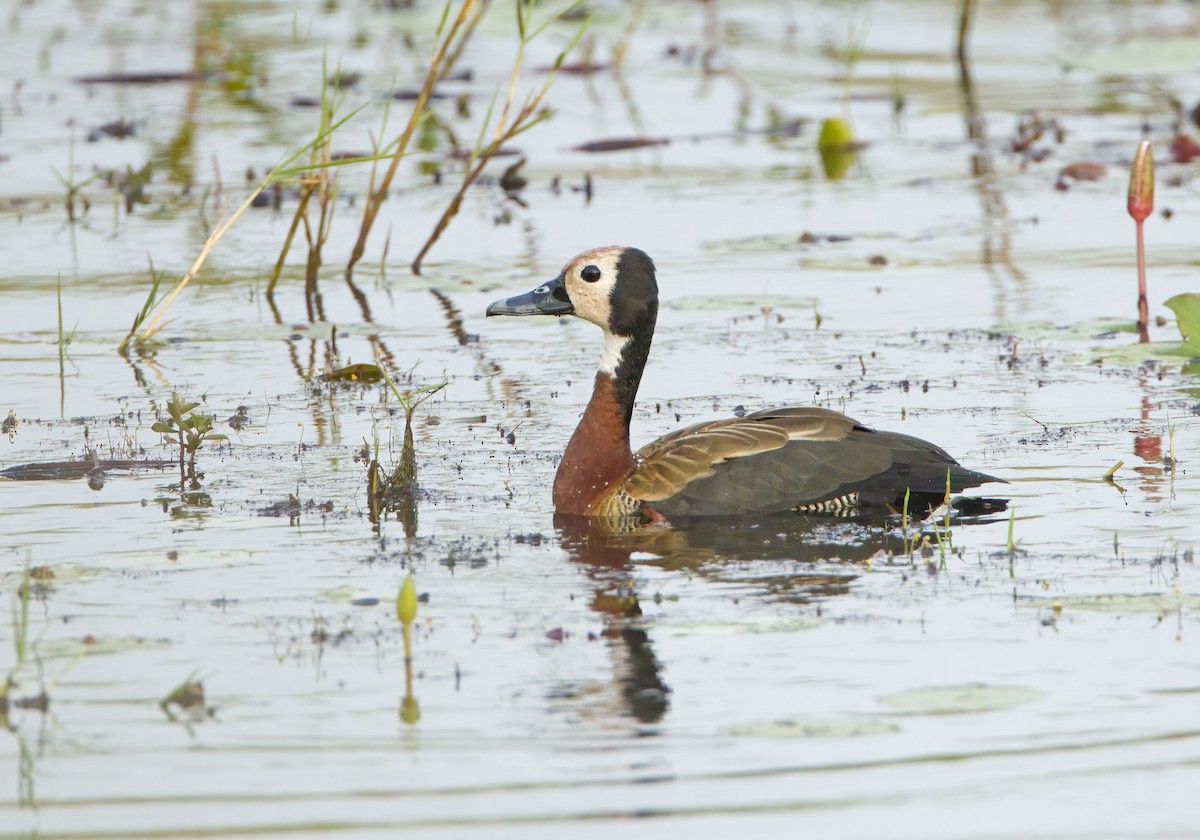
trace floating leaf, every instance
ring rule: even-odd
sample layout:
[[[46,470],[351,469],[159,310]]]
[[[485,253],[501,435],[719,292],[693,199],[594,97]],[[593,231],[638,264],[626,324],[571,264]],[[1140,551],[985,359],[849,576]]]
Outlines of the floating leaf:
[[[765,294],[691,296],[673,299],[663,304],[664,308],[683,311],[716,312],[747,310],[760,313],[763,309],[778,310],[810,310],[817,301],[815,297],[808,297],[763,293]]]
[[[1010,708],[1030,702],[1040,697],[1041,693],[1035,689],[1023,686],[990,685],[979,683],[961,685],[929,687],[899,692],[881,698],[882,703],[904,711],[922,714],[959,714],[992,711]]]
[[[1110,347],[1095,347],[1088,356],[1076,358],[1083,363],[1099,363],[1126,366],[1136,366],[1151,360],[1164,361],[1177,361],[1183,358],[1191,358],[1197,356],[1197,349],[1193,344],[1186,342],[1151,342],[1146,344],[1136,343]]]
[[[1103,594],[1083,596],[1061,596],[1055,600],[1067,611],[1083,611],[1124,614],[1160,615],[1182,609],[1190,612],[1200,609],[1200,595],[1177,592],[1154,593]],[[1048,599],[1036,598],[1026,603],[1041,608],[1047,606]]]
[[[1176,316],[1179,330],[1185,342],[1200,349],[1200,293],[1182,293],[1167,300],[1164,305],[1173,311]]]
[[[368,590],[353,586],[347,585],[337,587],[319,592],[316,597],[328,601],[339,603],[348,603],[361,598],[368,594]]]
[[[1195,71],[1197,51],[1200,44],[1195,36],[1183,35],[1167,37],[1157,31],[1151,36],[1125,39],[1116,44],[1107,44],[1087,51],[1068,60],[1071,68],[1095,73],[1108,77],[1156,74],[1189,73]]]
[[[750,737],[772,739],[804,739],[861,737],[890,734],[900,730],[896,724],[878,719],[853,719],[845,720],[811,718],[805,719],[750,723],[735,726],[730,729],[731,734],[741,737]]]
[[[382,380],[383,374],[380,368],[373,364],[359,363],[336,369],[321,376],[324,381],[347,382],[361,382],[367,384],[374,384]]]
[[[41,641],[37,647],[37,654],[44,659],[71,659],[83,656],[107,655],[139,650],[148,650],[163,649],[171,645],[170,640],[161,638],[155,639],[129,636],[97,637],[90,634],[82,637],[52,639]]]

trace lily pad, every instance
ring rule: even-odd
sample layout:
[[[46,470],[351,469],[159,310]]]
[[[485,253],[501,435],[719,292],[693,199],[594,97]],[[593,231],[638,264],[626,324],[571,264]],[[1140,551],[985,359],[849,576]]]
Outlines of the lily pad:
[[[850,738],[890,734],[900,730],[896,724],[879,719],[831,719],[810,718],[762,722],[752,722],[731,727],[729,733],[736,736],[775,739]]]
[[[810,310],[816,304],[816,298],[765,293],[760,295],[718,295],[692,296],[675,299],[663,304],[665,308],[686,311],[735,311],[748,310],[759,311],[765,307],[773,309]]]
[[[800,615],[787,618],[765,616],[759,617],[748,617],[744,620],[733,620],[686,623],[664,623],[659,625],[659,632],[674,635],[724,635],[770,633],[787,633],[819,627],[824,622],[815,616]]]
[[[1106,45],[1092,49],[1075,57],[1068,63],[1075,68],[1105,75],[1140,75],[1162,73],[1191,72],[1200,67],[1200,41],[1193,37],[1182,36],[1178,37],[1157,37],[1133,38],[1114,45]]]
[[[1156,615],[1181,609],[1191,610],[1200,610],[1200,595],[1168,592],[1166,593],[1120,594],[1108,594],[1057,598],[1051,600],[1061,605],[1064,610],[1082,610],[1111,613],[1142,614]],[[1044,606],[1047,599],[1035,599],[1039,606]]]
[[[343,585],[338,587],[325,590],[317,594],[318,599],[336,603],[347,603],[364,597],[369,594],[367,590],[361,588],[348,585]]]
[[[1024,686],[991,685],[979,683],[972,683],[954,686],[937,686],[908,690],[881,697],[880,702],[902,711],[919,714],[958,714],[994,711],[1011,708],[1031,702],[1041,697],[1041,691]]]
[[[89,581],[104,574],[104,570],[97,567],[64,563],[48,567],[48,573],[42,576],[37,575],[35,569],[33,576],[36,582],[57,586],[72,583]],[[0,585],[7,587],[16,587],[23,580],[24,574],[23,569],[11,572],[0,573]]]
[[[1185,293],[1174,296],[1163,303],[1176,314],[1179,330],[1184,341],[1192,347],[1196,352],[1200,354],[1200,293]]]
[[[45,640],[37,643],[36,648],[37,654],[44,659],[59,659],[86,656],[115,654],[137,650],[150,650],[167,648],[172,643],[167,639],[153,639],[141,637],[125,636],[101,637],[85,636],[80,638],[62,638]]]
[[[1107,364],[1126,365],[1136,365],[1149,361],[1177,361],[1181,359],[1189,359],[1200,355],[1200,346],[1186,342],[1149,342],[1107,347],[1098,347],[1093,349],[1093,356],[1083,361],[1098,359]]]
[[[1137,334],[1136,322],[1117,318],[1096,318],[1083,320],[1067,325],[1058,325],[1048,321],[1037,321],[1002,325],[996,328],[995,332],[1024,339],[1091,340],[1119,333]]]

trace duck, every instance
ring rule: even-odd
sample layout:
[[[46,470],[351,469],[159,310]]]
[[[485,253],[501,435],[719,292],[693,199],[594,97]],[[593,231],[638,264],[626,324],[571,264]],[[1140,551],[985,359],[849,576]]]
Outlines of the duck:
[[[696,424],[671,432],[633,452],[630,443],[630,423],[657,322],[659,298],[655,264],[649,255],[636,247],[608,246],[588,250],[571,259],[554,279],[527,292],[489,304],[485,316],[576,316],[601,328],[605,340],[589,401],[557,467],[552,494],[557,515],[614,518],[641,516],[657,524],[681,518],[786,514],[853,516],[887,515],[899,512],[907,501],[914,514],[941,503],[947,494],[1001,479],[964,467],[937,445],[909,435],[872,429],[841,413],[818,406],[784,406]]]

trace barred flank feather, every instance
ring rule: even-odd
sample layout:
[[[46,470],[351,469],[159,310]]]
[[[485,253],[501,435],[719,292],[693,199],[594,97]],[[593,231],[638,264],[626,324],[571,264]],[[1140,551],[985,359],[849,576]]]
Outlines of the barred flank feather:
[[[840,515],[852,515],[859,507],[859,492],[853,492],[847,494],[813,503],[809,503],[796,506],[793,510],[800,513],[816,513]]]

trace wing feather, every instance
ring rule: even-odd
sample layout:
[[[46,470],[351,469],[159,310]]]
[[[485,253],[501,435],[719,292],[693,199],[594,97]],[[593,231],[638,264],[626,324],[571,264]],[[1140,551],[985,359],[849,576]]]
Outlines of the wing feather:
[[[848,417],[829,410],[812,407],[790,407],[758,412],[741,417],[699,424],[674,432],[647,445],[634,455],[638,465],[622,486],[626,493],[641,501],[656,502],[677,496],[702,479],[713,476],[720,465],[782,450],[794,441],[835,442],[843,439],[858,425]],[[751,496],[771,491],[762,485],[764,477],[753,469],[723,470],[722,496]],[[801,457],[809,462],[806,467],[784,463],[786,468],[767,478],[767,484],[795,484],[801,473],[811,474],[821,460]]]

